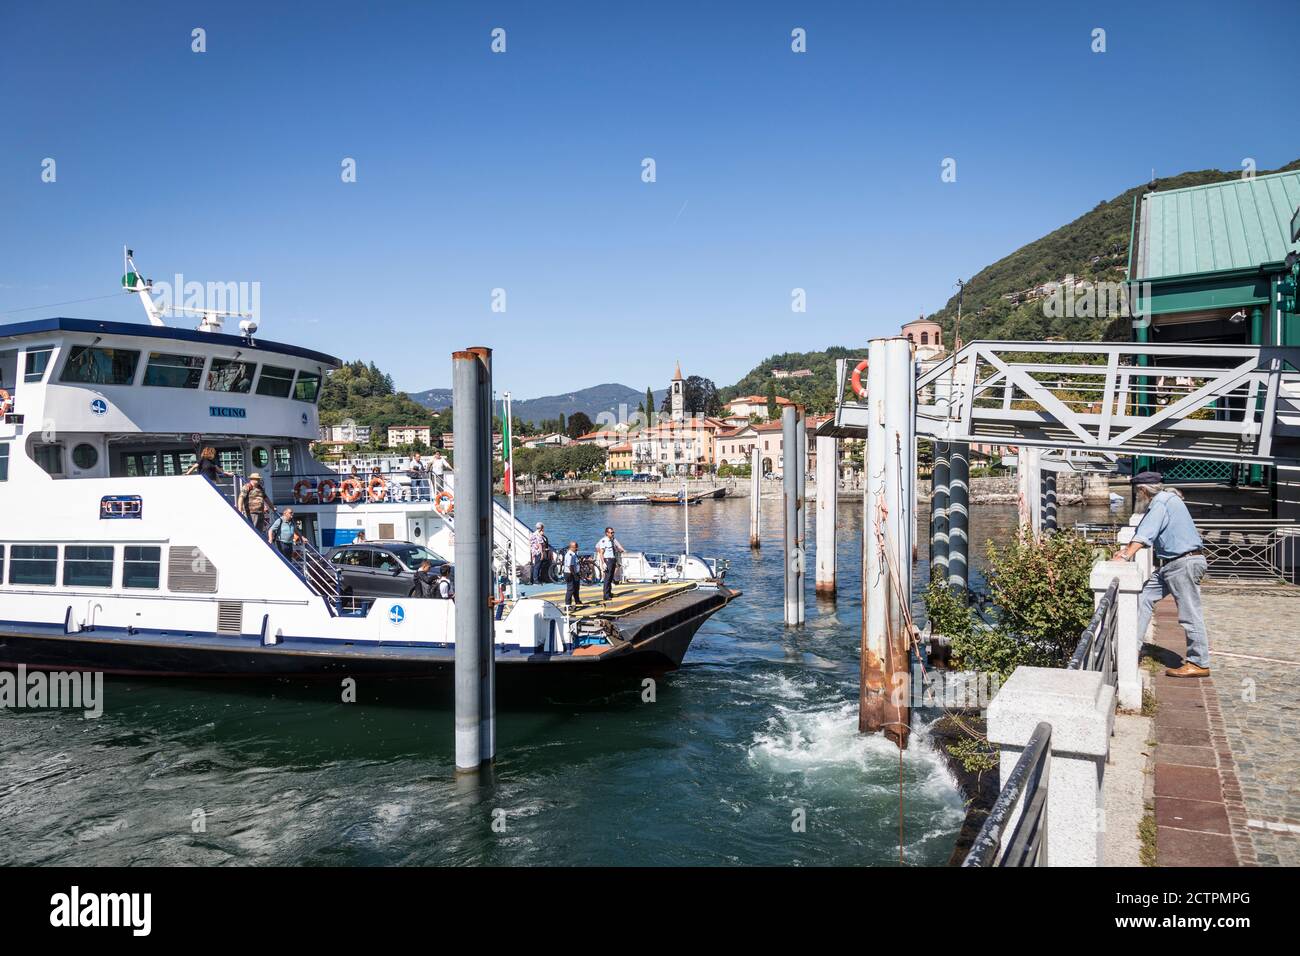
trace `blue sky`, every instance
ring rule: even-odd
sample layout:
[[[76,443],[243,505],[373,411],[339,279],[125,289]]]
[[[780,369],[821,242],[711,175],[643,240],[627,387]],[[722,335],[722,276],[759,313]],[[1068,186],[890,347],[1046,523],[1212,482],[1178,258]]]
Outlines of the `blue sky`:
[[[1295,59],[1279,3],[623,3],[371,2],[45,3],[0,6],[0,313],[0,323],[57,314],[143,322],[140,304],[127,296],[37,310],[28,306],[113,293],[124,242],[150,277],[261,282],[262,335],[380,364],[407,391],[449,385],[451,350],[481,343],[495,348],[495,386],[527,398],[609,381],[664,387],[675,363],[726,386],[770,353],[862,343],[946,302],[954,282],[1150,176],[1203,168],[1277,167],[1300,155],[1285,67]],[[792,288],[807,290],[807,313],[790,312]],[[807,53],[791,52],[792,28],[807,30]],[[957,182],[940,182],[942,160],[957,159]],[[489,50],[493,27],[506,29],[506,53]],[[193,28],[207,30],[207,53],[191,52]],[[343,158],[357,160],[357,182],[340,181]],[[1106,29],[1106,53],[1090,52],[1093,28]],[[40,181],[44,158],[57,160],[57,182]],[[642,183],[642,158],[655,159],[657,182]],[[506,290],[506,313],[491,312],[494,288]]]

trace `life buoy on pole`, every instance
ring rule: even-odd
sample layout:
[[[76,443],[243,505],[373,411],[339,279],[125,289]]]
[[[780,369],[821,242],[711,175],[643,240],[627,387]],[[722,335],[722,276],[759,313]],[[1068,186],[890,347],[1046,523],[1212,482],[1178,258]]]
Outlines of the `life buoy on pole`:
[[[868,368],[868,360],[865,359],[860,361],[853,371],[850,378],[850,385],[853,391],[859,398],[866,398],[866,389],[861,380],[862,373],[866,372]]]
[[[368,485],[368,497],[371,502],[378,502],[384,500],[387,495],[388,485],[385,479],[377,475],[370,478]]]
[[[13,409],[13,400],[10,394],[7,390],[0,388],[0,415],[9,414]]]
[[[306,479],[302,479],[295,484],[293,490],[293,495],[296,502],[301,503],[309,503],[314,501],[316,496],[315,488],[310,480]]]
[[[326,503],[332,503],[335,499],[337,495],[337,488],[335,482],[329,479],[324,479],[319,484],[317,490],[321,502]]]
[[[341,482],[340,487],[341,496],[344,502],[349,503],[356,503],[361,498],[362,492],[362,485],[356,478],[346,478]]]
[[[443,490],[435,494],[433,505],[436,512],[441,515],[446,516],[454,513],[454,497],[451,491]]]

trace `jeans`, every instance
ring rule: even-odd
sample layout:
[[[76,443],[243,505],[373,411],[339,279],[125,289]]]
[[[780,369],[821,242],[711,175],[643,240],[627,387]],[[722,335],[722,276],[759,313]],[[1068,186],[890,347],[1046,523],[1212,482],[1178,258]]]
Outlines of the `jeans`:
[[[293,558],[293,546],[292,542],[285,542],[280,540],[276,540],[275,545],[282,555],[291,562]]]
[[[541,553],[532,555],[531,568],[531,584],[537,584],[546,583],[544,573],[546,562]]]
[[[1146,583],[1139,597],[1138,636],[1142,640],[1152,617],[1154,603],[1171,593],[1175,599],[1180,624],[1186,632],[1187,647],[1186,660],[1201,667],[1209,668],[1209,646],[1202,609],[1199,584],[1206,574],[1207,564],[1204,555],[1191,555],[1164,563]]]

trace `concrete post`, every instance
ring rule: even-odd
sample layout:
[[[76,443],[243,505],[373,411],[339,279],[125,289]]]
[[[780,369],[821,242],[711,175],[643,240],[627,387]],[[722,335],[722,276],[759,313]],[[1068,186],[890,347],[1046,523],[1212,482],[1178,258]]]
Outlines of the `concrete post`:
[[[1001,749],[1000,774],[1006,780],[1040,721],[1047,721],[1052,727],[1047,806],[1047,863],[1051,866],[1103,866],[1104,827],[1102,787],[1114,717],[1115,692],[1099,672],[1019,666],[988,706],[987,729],[989,741]],[[1024,803],[1014,810],[1005,833],[1013,833]]]
[[[761,531],[760,527],[762,474],[761,473],[761,451],[757,444],[751,449],[750,516],[750,549],[759,549],[761,545]]]
[[[949,528],[948,524],[950,465],[950,443],[937,441],[932,442],[934,451],[934,464],[932,478],[930,540],[931,581],[946,581],[949,573]]]
[[[796,583],[795,587],[797,623],[802,624],[806,621],[805,598],[805,584],[807,545],[807,480],[808,446],[806,424],[806,409],[799,407],[796,417],[796,436],[797,494],[796,505],[798,517],[796,528],[796,551],[799,557],[795,569]]]
[[[491,597],[493,529],[492,525],[491,350],[475,348],[453,353],[453,428],[458,437],[456,523],[454,551],[456,569],[455,680],[455,751],[457,772],[475,771],[495,758],[494,642]]]
[[[1057,472],[1052,470],[1042,472],[1042,483],[1041,518],[1043,530],[1048,533],[1055,533],[1057,529]]]
[[[948,513],[949,519],[949,585],[964,595],[968,593],[968,572],[969,539],[968,534],[969,510],[969,444],[950,442],[950,496]]]
[[[782,410],[782,453],[784,564],[784,590],[785,624],[790,627],[799,623],[797,590],[798,584],[795,570],[802,557],[798,553],[798,525],[799,519],[797,485],[798,479],[796,409],[792,406],[784,406]]]
[[[817,436],[816,441],[817,456],[816,465],[816,567],[815,591],[819,596],[836,597],[836,543],[838,476],[838,439],[828,436]]]
[[[1032,537],[1039,538],[1041,531],[1041,505],[1042,489],[1040,460],[1041,449],[1020,445],[1017,458],[1019,524],[1022,529],[1027,528]]]
[[[886,688],[885,661],[886,657],[887,573],[885,553],[880,541],[884,531],[880,518],[888,506],[885,476],[886,466],[885,415],[886,373],[885,340],[870,341],[868,350],[867,395],[868,417],[864,473],[865,489],[863,523],[864,572],[863,577],[863,613],[864,617],[860,663],[860,693],[859,732],[878,733],[886,720],[884,710]]]
[[[1091,573],[1090,585],[1094,593],[1094,607],[1099,602],[1113,580],[1119,578],[1116,613],[1116,658],[1119,706],[1127,710],[1140,710],[1142,705],[1142,689],[1139,668],[1139,655],[1145,636],[1137,634],[1138,612],[1138,597],[1146,581],[1143,566],[1136,561],[1109,560],[1095,562]]]

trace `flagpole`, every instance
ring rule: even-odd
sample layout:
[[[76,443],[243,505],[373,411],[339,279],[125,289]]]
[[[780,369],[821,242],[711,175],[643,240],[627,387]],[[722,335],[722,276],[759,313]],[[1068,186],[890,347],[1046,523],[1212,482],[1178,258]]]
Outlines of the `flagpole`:
[[[515,476],[513,466],[513,448],[511,422],[512,418],[512,404],[511,393],[508,391],[504,393],[503,454],[506,458],[507,464],[510,523],[510,558],[511,562],[510,575],[512,587],[512,600],[519,600],[518,585],[518,564],[515,548],[517,537],[517,522],[515,516]]]

